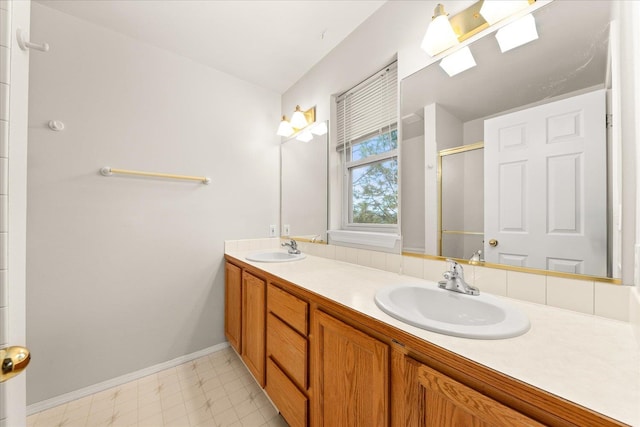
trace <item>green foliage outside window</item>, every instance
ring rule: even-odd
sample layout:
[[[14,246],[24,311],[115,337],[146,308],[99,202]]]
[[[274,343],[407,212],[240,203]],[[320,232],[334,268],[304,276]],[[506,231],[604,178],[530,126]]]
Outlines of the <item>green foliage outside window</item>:
[[[394,156],[386,159],[351,168],[352,196],[352,223],[363,224],[397,224],[398,200],[397,194],[398,180],[398,158]],[[351,161],[357,161],[375,155],[382,154],[397,149],[397,129],[390,132],[376,135],[353,145],[351,149]]]

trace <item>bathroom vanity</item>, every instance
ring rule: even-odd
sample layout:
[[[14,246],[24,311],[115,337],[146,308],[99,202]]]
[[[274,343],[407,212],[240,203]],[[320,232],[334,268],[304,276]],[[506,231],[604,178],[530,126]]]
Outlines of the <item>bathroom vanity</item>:
[[[640,424],[638,405],[640,397],[640,352],[630,324],[512,300],[508,300],[528,315],[532,328],[522,336],[500,340],[476,340],[443,335],[411,326],[385,314],[374,303],[375,292],[384,286],[425,283],[423,280],[309,255],[302,261],[283,263],[259,263],[245,260],[246,252],[226,251],[226,295],[225,330],[230,343],[291,426],[338,426],[343,425],[394,426],[493,425],[615,426]]]

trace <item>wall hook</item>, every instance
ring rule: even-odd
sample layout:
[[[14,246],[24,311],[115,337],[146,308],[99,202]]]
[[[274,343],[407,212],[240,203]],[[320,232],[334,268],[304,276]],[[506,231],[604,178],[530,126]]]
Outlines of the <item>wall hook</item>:
[[[45,43],[39,44],[33,43],[27,40],[28,36],[25,31],[18,27],[16,31],[17,42],[20,48],[25,51],[28,49],[34,49],[45,52],[49,51],[49,44]]]
[[[56,131],[60,131],[64,130],[65,126],[64,123],[58,120],[51,120],[48,122],[48,126],[51,130]]]

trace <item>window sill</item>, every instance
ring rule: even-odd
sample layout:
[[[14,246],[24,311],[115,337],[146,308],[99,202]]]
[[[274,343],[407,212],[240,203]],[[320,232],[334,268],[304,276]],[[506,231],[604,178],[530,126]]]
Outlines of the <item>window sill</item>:
[[[336,242],[343,243],[363,245],[390,249],[395,247],[396,243],[401,237],[400,235],[391,233],[370,232],[339,230],[327,230],[330,238],[330,243]]]

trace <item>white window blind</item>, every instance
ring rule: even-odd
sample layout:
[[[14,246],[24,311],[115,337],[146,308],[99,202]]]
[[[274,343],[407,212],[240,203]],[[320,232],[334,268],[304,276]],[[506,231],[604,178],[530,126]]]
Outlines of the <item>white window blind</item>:
[[[394,62],[369,78],[341,95],[337,99],[337,149],[342,150],[352,141],[375,132],[388,132],[390,127],[397,122],[398,109],[397,88],[397,63]]]

